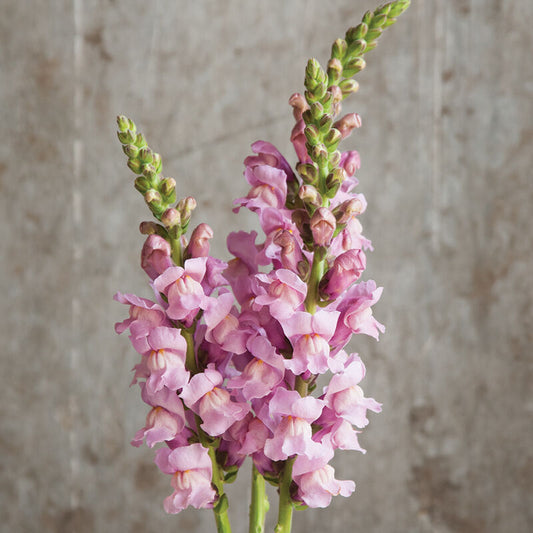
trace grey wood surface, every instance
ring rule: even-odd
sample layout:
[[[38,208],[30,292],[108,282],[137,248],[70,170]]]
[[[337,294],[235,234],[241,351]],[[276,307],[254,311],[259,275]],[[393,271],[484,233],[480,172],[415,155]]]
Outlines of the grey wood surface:
[[[304,64],[309,56],[325,62],[331,43],[375,4],[369,0],[225,1],[3,0],[0,21],[0,209],[2,382],[0,408],[0,530],[7,532],[201,532],[215,530],[211,512],[188,510],[175,517],[163,514],[162,500],[170,491],[169,479],[156,471],[151,450],[131,448],[129,442],[147,414],[136,389],[127,389],[136,357],[126,338],[115,337],[112,324],[124,317],[125,309],[111,300],[116,290],[150,296],[138,259],[142,240],[136,225],[148,216],[115,137],[115,114],[125,113],[133,117],[163,157],[166,173],[178,179],[180,193],[198,198],[195,222],[206,221],[215,229],[214,254],[227,259],[225,237],[230,230],[258,227],[252,215],[231,213],[231,200],[246,193],[241,164],[255,139],[273,141],[294,162],[288,137],[293,123],[287,98],[302,89]],[[363,127],[344,144],[361,153],[360,187],[370,203],[362,222],[375,247],[367,273],[386,289],[375,314],[388,328],[380,343],[357,338],[352,344],[367,364],[365,391],[385,404],[360,438],[369,453],[341,452],[335,463],[339,477],[356,479],[357,491],[349,500],[338,497],[329,509],[297,512],[293,531],[521,533],[533,530],[532,475],[533,234],[532,230],[533,4],[530,0],[414,0],[410,10],[385,35],[359,78],[361,90],[347,107],[363,116]],[[229,491],[235,533],[246,531],[248,467]]]

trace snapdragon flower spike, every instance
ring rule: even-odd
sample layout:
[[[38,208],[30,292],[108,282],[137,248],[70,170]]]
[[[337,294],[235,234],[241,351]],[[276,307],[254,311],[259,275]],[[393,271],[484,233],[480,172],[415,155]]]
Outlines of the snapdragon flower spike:
[[[161,471],[172,476],[171,484],[174,490],[173,494],[166,498],[164,502],[165,512],[174,514],[178,513],[187,507],[192,506],[198,509],[212,507],[217,495],[211,484],[212,472],[212,464],[207,450],[199,442],[190,445],[176,448],[172,450],[168,448],[161,448],[156,451],[155,462]]]

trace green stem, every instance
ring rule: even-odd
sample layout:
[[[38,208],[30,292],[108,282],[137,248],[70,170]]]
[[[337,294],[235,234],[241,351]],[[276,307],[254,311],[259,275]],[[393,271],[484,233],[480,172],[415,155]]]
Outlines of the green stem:
[[[289,458],[285,463],[284,469],[280,485],[280,496],[279,501],[278,522],[275,528],[275,533],[290,533],[292,524],[293,504],[290,494],[290,486],[292,482],[292,469],[294,458]]]
[[[196,359],[194,345],[194,334],[196,327],[196,321],[191,328],[181,328],[181,334],[187,342],[186,363],[186,367],[193,375],[198,373],[198,369]]]
[[[250,510],[249,533],[264,533],[264,526],[266,515],[269,509],[269,504],[265,488],[265,481],[263,477],[259,472],[254,463],[252,470],[252,500],[250,506]]]
[[[216,459],[215,450],[212,445],[207,444],[209,452],[208,452],[212,462],[213,471],[212,476],[212,481],[216,488],[218,493],[218,504],[215,505],[213,509],[218,533],[231,533],[231,527],[227,511],[228,510],[227,497],[224,491],[222,474]],[[201,429],[199,429],[201,441],[205,435]]]
[[[305,310],[313,315],[316,311],[317,305],[319,301],[319,294],[318,290],[320,281],[324,273],[325,252],[318,247],[314,252],[313,262],[308,285],[307,295],[305,301]]]
[[[175,266],[183,266],[183,253],[180,240],[180,237],[174,238],[169,236],[169,240],[171,247],[171,257],[174,262]]]

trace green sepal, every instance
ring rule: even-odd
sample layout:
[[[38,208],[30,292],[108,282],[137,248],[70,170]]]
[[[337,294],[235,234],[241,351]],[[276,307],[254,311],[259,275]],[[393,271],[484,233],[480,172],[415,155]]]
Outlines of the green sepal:
[[[233,483],[236,479],[238,474],[239,468],[240,467],[238,467],[234,465],[225,469],[226,473],[224,475],[224,483]]]
[[[213,508],[216,513],[219,514],[225,513],[228,509],[229,508],[229,504],[228,499],[226,494],[223,494],[219,499]]]
[[[295,510],[300,511],[308,509],[308,506],[305,504],[304,503],[293,500],[293,506]]]

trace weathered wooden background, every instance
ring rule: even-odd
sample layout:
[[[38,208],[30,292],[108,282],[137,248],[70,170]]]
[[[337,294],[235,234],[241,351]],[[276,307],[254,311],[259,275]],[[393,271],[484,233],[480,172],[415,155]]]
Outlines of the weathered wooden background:
[[[162,500],[170,491],[169,478],[157,472],[151,450],[130,448],[129,442],[147,413],[136,389],[128,389],[131,368],[137,359],[127,339],[114,336],[113,325],[127,310],[111,300],[115,290],[151,294],[137,260],[142,241],[136,226],[147,215],[115,135],[115,114],[130,114],[163,156],[167,174],[177,177],[181,191],[199,199],[195,221],[206,220],[216,231],[215,253],[227,259],[224,241],[229,230],[256,225],[252,216],[231,214],[231,200],[246,193],[241,164],[255,139],[271,140],[294,161],[288,137],[293,122],[287,99],[291,93],[302,90],[304,65],[310,55],[325,62],[332,41],[357,21],[374,0],[220,1],[2,0],[0,23],[0,106],[1,348],[2,360],[0,460],[1,468],[0,530],[7,532],[205,532],[215,528],[210,511],[186,511],[176,517],[163,514]],[[370,203],[362,221],[376,248],[369,261],[369,272],[386,290],[375,314],[389,328],[379,343],[358,339],[352,344],[368,364],[364,390],[385,404],[361,437],[367,456],[345,451],[336,462],[339,477],[356,479],[357,491],[349,500],[337,498],[329,509],[296,513],[294,533],[307,531],[517,533],[533,531],[532,498],[533,208],[532,156],[533,130],[533,3],[529,0],[414,0],[410,10],[385,35],[359,78],[361,90],[348,107],[362,115],[364,125],[345,145],[361,152],[360,188]],[[235,533],[246,530],[248,469],[230,490]]]

